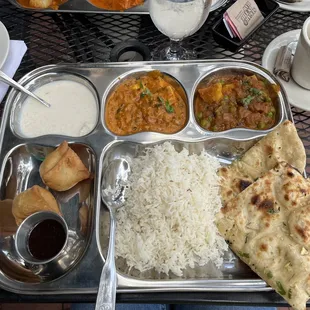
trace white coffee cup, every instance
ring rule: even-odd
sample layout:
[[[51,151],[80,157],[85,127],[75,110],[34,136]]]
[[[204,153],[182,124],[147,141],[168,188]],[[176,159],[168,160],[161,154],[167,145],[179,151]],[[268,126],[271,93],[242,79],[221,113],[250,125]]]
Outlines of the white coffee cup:
[[[291,74],[296,83],[305,88],[310,90],[310,16],[305,22],[301,30],[300,36],[294,57]]]

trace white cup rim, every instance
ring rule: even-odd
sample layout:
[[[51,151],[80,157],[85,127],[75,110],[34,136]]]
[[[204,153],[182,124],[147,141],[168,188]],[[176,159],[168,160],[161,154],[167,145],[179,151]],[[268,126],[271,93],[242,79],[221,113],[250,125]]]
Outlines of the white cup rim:
[[[310,46],[310,39],[308,34],[310,31],[308,30],[310,26],[310,17],[308,17],[304,23],[302,29],[302,35],[304,38],[307,44]]]

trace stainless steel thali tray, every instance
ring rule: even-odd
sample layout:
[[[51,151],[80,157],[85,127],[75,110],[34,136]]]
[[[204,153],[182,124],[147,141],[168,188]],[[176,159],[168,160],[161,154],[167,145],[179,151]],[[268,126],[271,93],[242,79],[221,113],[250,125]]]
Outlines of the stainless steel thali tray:
[[[89,191],[84,196],[80,187],[62,196],[54,194],[62,208],[69,206],[65,219],[69,224],[76,245],[70,253],[71,265],[64,270],[62,276],[52,281],[43,280],[17,257],[13,246],[14,230],[6,231],[0,226],[0,287],[14,292],[28,294],[67,294],[96,293],[108,241],[109,222],[108,216],[99,194],[103,168],[116,158],[139,155],[146,146],[171,141],[177,149],[187,148],[192,152],[199,152],[204,149],[211,155],[218,157],[223,164],[227,164],[242,154],[259,139],[272,129],[266,131],[242,129],[234,129],[219,133],[205,131],[196,123],[193,113],[193,100],[196,87],[205,78],[221,72],[242,72],[258,74],[273,83],[278,83],[273,76],[261,67],[253,63],[230,60],[207,60],[187,62],[168,62],[118,63],[74,65],[67,64],[46,66],[32,71],[20,80],[21,84],[32,90],[41,84],[42,80],[72,76],[81,78],[92,86],[97,94],[99,109],[99,116],[97,125],[91,133],[85,136],[76,138],[53,135],[28,139],[21,136],[18,132],[15,114],[23,97],[13,89],[8,96],[2,121],[0,136],[0,161],[2,165],[0,176],[0,200],[11,199],[19,192],[41,182],[38,173],[41,155],[49,152],[64,140],[68,141],[93,173],[95,179],[88,185]],[[182,85],[188,99],[188,122],[185,128],[176,134],[140,133],[129,136],[115,136],[107,129],[104,119],[105,100],[115,85],[130,76],[157,69],[167,74]],[[140,274],[135,271],[129,271],[123,262],[117,261],[118,275],[118,292],[179,291],[262,291],[271,290],[268,286],[230,252],[225,257],[223,266],[218,270],[211,265],[184,271],[184,278],[165,276],[151,272]],[[280,86],[277,109],[277,124],[292,117],[284,90]],[[88,212],[87,230],[81,235],[79,216],[79,209],[86,204]],[[9,216],[4,210],[0,204],[0,216]]]
[[[111,11],[105,10],[95,6],[87,0],[69,0],[60,5],[59,10],[47,9],[36,9],[22,6],[17,0],[9,0],[12,4],[21,9],[44,12],[55,12],[86,13],[90,13],[119,14],[149,14],[148,7],[148,2],[149,0],[145,0],[145,4],[123,11]],[[213,0],[210,10],[211,12],[217,9],[226,4],[228,0]]]

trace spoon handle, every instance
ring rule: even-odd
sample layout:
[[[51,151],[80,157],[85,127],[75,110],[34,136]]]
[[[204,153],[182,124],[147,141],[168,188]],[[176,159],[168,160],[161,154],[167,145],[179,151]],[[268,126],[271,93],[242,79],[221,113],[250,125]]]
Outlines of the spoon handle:
[[[50,104],[46,102],[42,99],[37,96],[33,93],[29,91],[25,88],[16,82],[4,73],[5,72],[0,71],[0,80],[4,82],[10,86],[24,93],[25,93],[38,101],[42,104],[46,106],[46,107],[50,107]]]
[[[110,208],[110,236],[108,252],[107,256],[102,272],[100,280],[95,310],[115,310],[116,288],[116,281],[117,281],[114,255],[115,249],[115,221],[114,210]]]

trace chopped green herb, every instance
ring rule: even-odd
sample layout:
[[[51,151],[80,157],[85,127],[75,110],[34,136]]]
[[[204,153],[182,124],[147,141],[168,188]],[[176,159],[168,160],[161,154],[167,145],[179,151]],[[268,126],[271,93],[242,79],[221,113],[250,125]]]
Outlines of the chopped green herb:
[[[255,96],[248,95],[247,97],[242,99],[242,102],[244,106],[248,106],[255,97]]]
[[[160,96],[158,96],[158,100],[164,105],[165,104],[165,100]]]
[[[268,271],[266,275],[267,275],[268,279],[270,279],[274,276],[273,275],[271,271]]]
[[[242,83],[244,84],[242,85],[248,85],[249,87],[250,83],[248,80],[244,80]]]
[[[224,97],[224,100],[228,100],[229,98],[226,94]]]
[[[283,284],[279,281],[276,281],[276,282],[278,289],[278,293],[281,295],[286,295],[286,292],[282,285]]]
[[[272,208],[271,208],[266,211],[270,214],[274,214],[279,212],[279,211]]]
[[[143,91],[144,86],[141,80],[139,81],[140,89],[142,89]]]
[[[140,95],[141,99],[142,98],[148,95],[148,96],[152,96],[152,94],[148,88],[146,87],[145,87]]]
[[[168,99],[165,103],[165,107],[167,112],[169,113],[173,113],[174,111],[174,110],[173,106],[169,103]]]
[[[270,111],[267,115],[267,116],[271,118],[272,116],[273,118],[273,112]]]
[[[237,253],[242,257],[249,258],[250,257],[248,253],[240,252]]]
[[[292,295],[292,291],[291,287],[288,291],[288,298],[291,299]]]
[[[169,100],[166,100],[165,102],[164,98],[163,98],[160,96],[158,96],[158,100],[164,105],[166,110],[168,113],[172,113],[174,112],[174,108],[173,107],[170,103]]]
[[[250,88],[250,91],[255,95],[261,95],[262,93],[262,91],[256,88]]]

